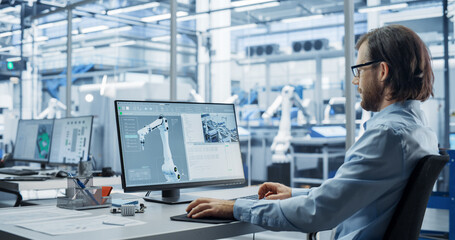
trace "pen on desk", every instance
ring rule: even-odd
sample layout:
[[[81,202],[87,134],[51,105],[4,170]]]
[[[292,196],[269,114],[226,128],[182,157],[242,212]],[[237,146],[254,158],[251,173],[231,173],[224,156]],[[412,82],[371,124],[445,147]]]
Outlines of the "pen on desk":
[[[73,178],[73,179],[78,186],[81,187],[81,188],[85,194],[89,196],[91,199],[92,200],[93,200],[96,205],[100,205],[100,204],[95,198],[91,192],[87,189],[86,190],[86,186],[77,178]],[[69,175],[70,177],[74,177],[73,176],[70,172]]]
[[[104,221],[101,223],[108,225],[124,226],[126,225],[122,223],[118,223],[112,222]]]
[[[88,194],[88,196],[98,205],[100,205],[99,202],[98,202],[90,191],[86,189],[85,185],[77,178],[76,179],[77,184]]]

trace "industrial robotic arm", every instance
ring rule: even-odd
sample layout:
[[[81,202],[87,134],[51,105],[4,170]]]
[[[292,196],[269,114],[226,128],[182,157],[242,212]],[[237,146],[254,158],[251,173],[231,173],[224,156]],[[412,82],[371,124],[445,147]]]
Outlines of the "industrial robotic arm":
[[[160,131],[161,138],[163,147],[164,161],[162,167],[162,171],[167,181],[170,182],[180,181],[181,177],[177,167],[173,161],[172,156],[169,145],[169,140],[168,131],[169,129],[168,124],[168,120],[161,115],[155,121],[147,125],[143,128],[137,131],[141,145],[143,151],[144,150],[145,138],[146,135],[157,129]]]
[[[262,116],[267,122],[281,106],[281,116],[278,133],[274,138],[271,146],[272,154],[272,162],[277,163],[283,163],[291,161],[291,156],[288,154],[290,146],[291,134],[291,109],[294,103],[302,111],[308,124],[310,121],[310,114],[306,111],[306,107],[309,103],[306,102],[302,103],[301,99],[295,92],[295,88],[291,86],[287,85],[282,88],[281,94],[275,100]]]
[[[55,98],[51,98],[48,103],[48,107],[38,115],[38,119],[42,119],[46,118],[51,119],[56,118],[60,118],[62,117],[62,113],[66,111],[67,107],[61,102]]]

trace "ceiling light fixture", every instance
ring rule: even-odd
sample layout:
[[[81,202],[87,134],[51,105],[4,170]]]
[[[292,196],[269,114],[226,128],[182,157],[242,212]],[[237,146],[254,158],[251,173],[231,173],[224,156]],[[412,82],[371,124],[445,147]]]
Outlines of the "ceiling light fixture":
[[[116,47],[125,46],[132,45],[136,44],[136,41],[132,40],[131,41],[127,41],[119,42],[112,43],[108,46],[112,47]]]
[[[284,23],[290,23],[301,22],[311,20],[319,19],[323,18],[323,15],[321,14],[317,14],[319,15],[313,15],[300,17],[292,18],[283,19],[279,22]]]
[[[21,61],[21,57],[13,57],[11,58],[7,58],[6,61],[9,62],[14,62]]]
[[[123,13],[131,12],[144,9],[157,7],[161,4],[157,2],[152,2],[150,3],[137,5],[128,7],[111,10],[109,10],[107,11],[107,15],[113,15]]]
[[[81,29],[80,31],[84,34],[87,33],[95,32],[109,29],[109,27],[105,25],[101,25],[97,26],[91,27]]]
[[[170,35],[165,35],[163,36],[152,37],[151,40],[152,41],[156,42],[163,41],[169,41],[170,39]],[[181,34],[177,34],[177,38],[181,39],[180,38],[182,37]]]
[[[242,7],[236,8],[234,8],[234,11],[239,12],[250,11],[267,8],[275,7],[280,6],[280,2],[269,2],[267,3],[254,5]]]
[[[62,26],[67,24],[67,20],[62,20],[60,21],[52,22],[38,25],[37,28],[40,29],[44,29],[58,26]],[[82,21],[81,18],[75,18],[73,19],[72,20],[72,24],[77,23]]]
[[[399,3],[401,4],[397,4],[387,5],[377,6],[362,8],[358,9],[358,12],[361,13],[377,12],[378,11],[388,10],[399,9],[408,7],[408,4],[406,3]]]
[[[190,15],[176,18],[178,22],[187,21],[191,20],[198,19],[205,17],[206,17],[209,15],[206,13],[202,14],[198,14]]]
[[[159,21],[166,20],[171,18],[171,14],[169,13],[165,13],[167,14],[163,14],[157,15],[141,18],[141,21],[146,22],[154,22]],[[177,17],[183,17],[188,15],[188,13],[187,12],[179,11],[176,13]]]

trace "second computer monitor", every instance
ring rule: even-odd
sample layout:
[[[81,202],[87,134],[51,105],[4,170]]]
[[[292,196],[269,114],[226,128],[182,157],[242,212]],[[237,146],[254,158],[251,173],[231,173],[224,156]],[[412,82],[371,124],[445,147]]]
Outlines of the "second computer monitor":
[[[50,148],[53,130],[53,119],[43,119],[41,120],[19,120],[15,147],[13,154],[13,159],[15,160],[31,162],[46,163],[48,162]]]
[[[54,123],[54,129],[52,139],[51,151],[49,161],[50,164],[59,165],[59,164],[68,165],[77,165],[82,160],[88,160],[92,128],[93,116],[86,116],[84,117],[79,117],[56,119]]]

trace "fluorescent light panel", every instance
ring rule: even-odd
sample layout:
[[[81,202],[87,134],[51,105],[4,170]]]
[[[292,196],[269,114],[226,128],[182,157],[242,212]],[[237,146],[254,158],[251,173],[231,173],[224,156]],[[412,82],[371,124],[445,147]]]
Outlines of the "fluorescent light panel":
[[[161,41],[166,41],[170,40],[170,35],[165,35],[163,36],[153,37],[152,36],[151,41],[156,41],[154,42]],[[181,34],[177,34],[177,38],[181,38],[182,37]]]
[[[167,14],[163,14],[157,15],[141,18],[141,21],[146,22],[154,22],[159,21],[166,20],[171,18],[171,14],[169,13],[165,13]],[[176,13],[177,17],[183,17],[188,15],[188,13],[187,12],[179,11]]]
[[[319,15],[314,15],[301,17],[291,18],[281,20],[282,23],[290,23],[301,22],[311,20],[324,18],[322,14],[317,14]]]
[[[269,2],[267,3],[254,5],[242,7],[236,8],[235,7],[234,11],[239,12],[250,11],[267,8],[276,7],[280,5],[280,3],[278,2]]]
[[[67,24],[67,20],[62,20],[60,21],[52,22],[38,25],[37,28],[40,29],[44,29],[59,26],[65,25]],[[73,19],[72,20],[72,24],[77,23],[82,21],[81,18],[75,18]]]
[[[16,62],[21,60],[21,57],[13,57],[11,58],[7,58],[6,61],[9,62]]]
[[[358,9],[359,14],[360,13],[364,13],[381,11],[386,10],[399,9],[408,7],[408,4],[406,3],[399,3],[401,4],[397,4],[378,6],[362,8]]]
[[[186,21],[202,18],[208,16],[208,14],[204,13],[206,14],[196,14],[187,16],[179,17],[178,16],[177,21],[181,22],[182,21]]]
[[[104,30],[109,29],[109,27],[105,25],[101,25],[97,26],[91,27],[81,29],[81,33],[88,33],[100,31]]]
[[[127,41],[121,42],[112,43],[111,42],[110,47],[116,47],[125,46],[132,45],[136,44],[136,41],[132,40],[131,41]]]
[[[131,12],[144,9],[156,7],[160,5],[158,2],[150,2],[152,3],[142,4],[138,5],[129,7],[121,8],[107,11],[108,16],[109,15],[113,15],[123,13]]]

